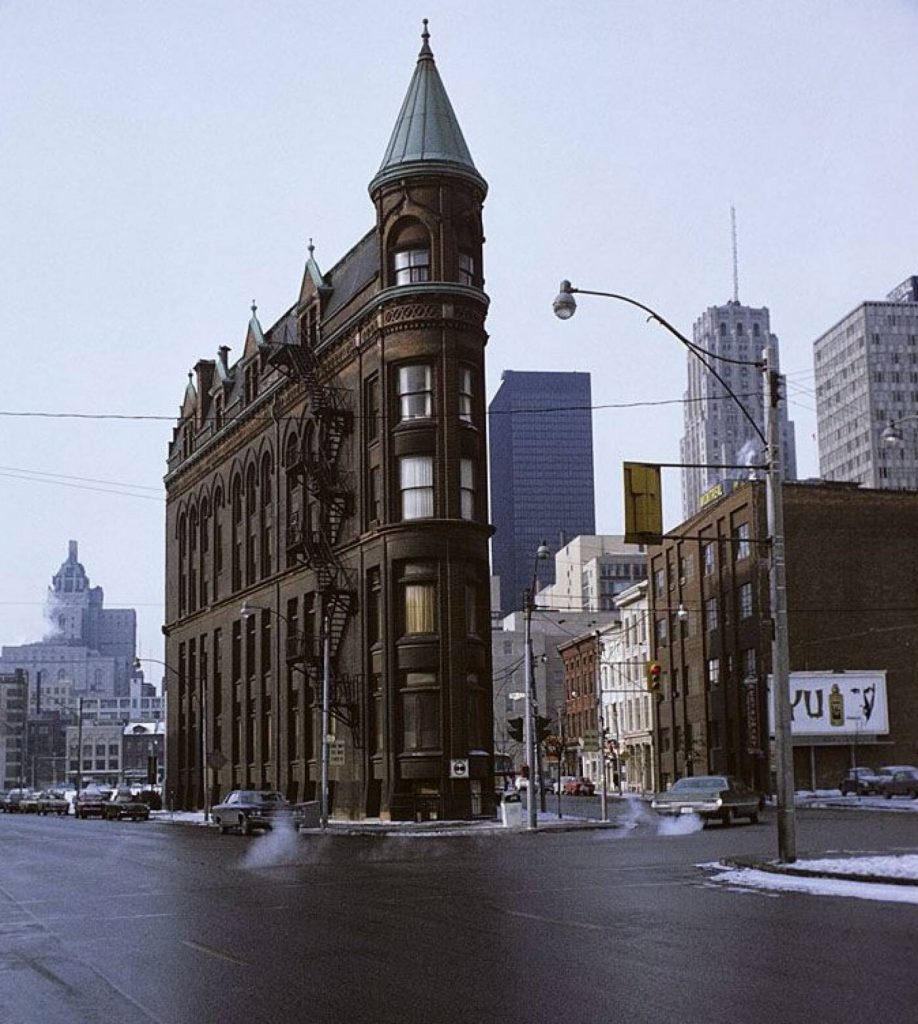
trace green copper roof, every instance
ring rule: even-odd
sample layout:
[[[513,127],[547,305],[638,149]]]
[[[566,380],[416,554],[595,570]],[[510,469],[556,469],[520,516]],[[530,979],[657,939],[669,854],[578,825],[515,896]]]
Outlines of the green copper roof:
[[[421,48],[416,67],[381,165],[370,186],[371,192],[386,182],[412,173],[451,172],[467,177],[486,190],[486,184],[475,166],[436,66],[429,44],[429,35],[425,18]]]

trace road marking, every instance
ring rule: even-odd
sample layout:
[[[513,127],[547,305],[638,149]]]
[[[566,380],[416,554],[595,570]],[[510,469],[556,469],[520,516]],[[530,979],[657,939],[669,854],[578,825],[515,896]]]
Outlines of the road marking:
[[[191,940],[182,940],[182,944],[216,958],[221,959],[227,962],[242,966],[252,966],[250,962],[236,958],[230,955]]]

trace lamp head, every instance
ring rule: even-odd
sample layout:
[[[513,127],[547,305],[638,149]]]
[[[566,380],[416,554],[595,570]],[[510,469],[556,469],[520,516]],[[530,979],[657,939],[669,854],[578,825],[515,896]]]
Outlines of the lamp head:
[[[239,613],[241,618],[246,620],[253,617],[259,609],[254,606],[249,605],[248,601],[245,601],[242,606]]]
[[[902,445],[904,440],[901,428],[896,425],[895,421],[891,419],[883,431],[881,437],[884,444],[892,446]]]
[[[680,603],[677,610],[676,615],[678,620],[682,622],[686,621],[689,617],[689,613],[682,603]]]
[[[555,315],[562,320],[567,320],[571,318],[576,311],[577,307],[570,281],[562,279],[559,292],[553,303],[553,310]]]
[[[543,539],[537,550],[536,557],[540,560],[546,560],[551,556],[551,552]]]

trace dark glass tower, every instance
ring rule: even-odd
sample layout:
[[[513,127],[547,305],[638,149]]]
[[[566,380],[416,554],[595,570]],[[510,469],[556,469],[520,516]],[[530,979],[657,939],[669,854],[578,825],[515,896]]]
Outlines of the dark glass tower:
[[[492,572],[500,577],[500,607],[505,613],[522,607],[522,590],[531,584],[535,554],[543,539],[553,553],[575,536],[595,534],[595,517],[590,374],[573,372],[521,372],[507,370],[502,374],[500,387],[489,406],[491,517],[495,532],[492,542]],[[554,582],[554,561],[550,559],[538,562],[539,588]]]

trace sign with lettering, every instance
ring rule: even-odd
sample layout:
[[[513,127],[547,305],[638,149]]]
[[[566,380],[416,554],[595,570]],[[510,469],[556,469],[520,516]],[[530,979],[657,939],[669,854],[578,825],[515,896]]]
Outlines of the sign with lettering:
[[[793,739],[812,738],[814,743],[830,742],[842,736],[854,743],[858,737],[888,735],[889,728],[885,670],[870,671],[820,672],[790,672],[789,685],[791,709],[791,731]],[[772,681],[769,676],[769,732],[774,734],[774,715],[771,697]]]

